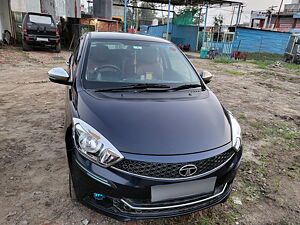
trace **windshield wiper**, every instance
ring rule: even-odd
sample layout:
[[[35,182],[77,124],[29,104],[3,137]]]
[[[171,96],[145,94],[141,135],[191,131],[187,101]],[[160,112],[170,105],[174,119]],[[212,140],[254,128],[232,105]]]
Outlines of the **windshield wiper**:
[[[185,85],[181,85],[173,88],[168,89],[168,91],[175,91],[189,89],[195,88],[202,87],[203,90],[203,86],[200,84],[183,84]]]
[[[164,88],[169,89],[170,87],[171,86],[160,84],[137,84],[135,85],[124,86],[120,87],[114,88],[103,89],[95,90],[95,92],[111,92],[115,91],[132,90],[139,89],[156,88]]]

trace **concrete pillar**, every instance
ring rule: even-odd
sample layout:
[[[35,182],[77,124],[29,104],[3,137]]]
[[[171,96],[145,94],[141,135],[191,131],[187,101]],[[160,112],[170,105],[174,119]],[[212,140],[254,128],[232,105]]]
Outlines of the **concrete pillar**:
[[[112,19],[112,12],[113,0],[94,0],[93,3],[93,16],[96,17],[108,19]]]

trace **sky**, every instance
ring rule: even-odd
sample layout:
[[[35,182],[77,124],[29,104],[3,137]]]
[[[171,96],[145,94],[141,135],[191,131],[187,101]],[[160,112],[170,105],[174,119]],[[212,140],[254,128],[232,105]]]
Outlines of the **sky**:
[[[241,22],[249,22],[250,20],[250,14],[251,10],[266,10],[271,6],[273,5],[278,6],[275,10],[279,10],[279,5],[280,7],[281,0],[235,0],[238,1],[243,2],[245,6],[243,11]],[[232,7],[223,7],[223,8],[219,10],[213,9],[210,10],[208,14],[209,16],[208,23],[212,25],[213,17],[219,14],[222,14],[225,18],[225,24],[230,24],[231,19],[232,15],[233,9]],[[289,4],[293,0],[284,0],[283,3],[282,10],[284,5],[285,4]],[[234,20],[235,21],[236,20],[236,16]],[[238,10],[234,11],[237,12],[237,11]]]
[[[245,6],[243,12],[242,16],[241,23],[246,22],[250,22],[250,14],[251,10],[267,10],[271,5],[279,6],[275,9],[278,10],[281,2],[281,0],[236,0],[234,1],[239,1],[244,3]],[[213,22],[213,17],[218,15],[221,14],[223,15],[225,19],[224,24],[229,25],[230,23],[233,12],[233,7],[223,7],[220,9],[209,9],[208,18],[208,23],[210,26]],[[282,10],[284,5],[285,4],[289,4],[293,0],[284,0],[283,3]],[[86,0],[81,0],[81,3],[86,5],[87,6]],[[233,21],[236,21],[236,12],[234,17]],[[159,12],[158,15],[162,15]],[[237,10],[234,11],[237,12]],[[167,14],[166,12],[165,15]]]

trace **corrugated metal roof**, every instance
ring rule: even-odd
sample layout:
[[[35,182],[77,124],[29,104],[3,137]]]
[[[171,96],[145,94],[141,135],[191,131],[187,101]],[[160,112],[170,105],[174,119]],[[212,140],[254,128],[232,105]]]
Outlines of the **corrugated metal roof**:
[[[233,5],[242,4],[241,2],[225,0],[171,0],[171,4],[174,5],[202,5],[207,2],[207,3],[211,4],[226,5]],[[142,0],[145,2],[160,3],[164,4],[168,4],[169,0]]]

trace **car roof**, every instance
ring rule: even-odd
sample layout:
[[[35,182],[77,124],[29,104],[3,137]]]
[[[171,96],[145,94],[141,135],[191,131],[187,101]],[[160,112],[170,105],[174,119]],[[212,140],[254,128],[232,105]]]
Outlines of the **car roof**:
[[[35,15],[44,16],[48,16],[52,17],[52,15],[44,13],[28,12],[27,15]]]
[[[147,41],[163,43],[172,43],[164,39],[157,37],[150,36],[146,35],[134,34],[130,33],[112,32],[90,32],[90,38],[93,39],[101,39],[120,40],[130,40],[143,41]]]

